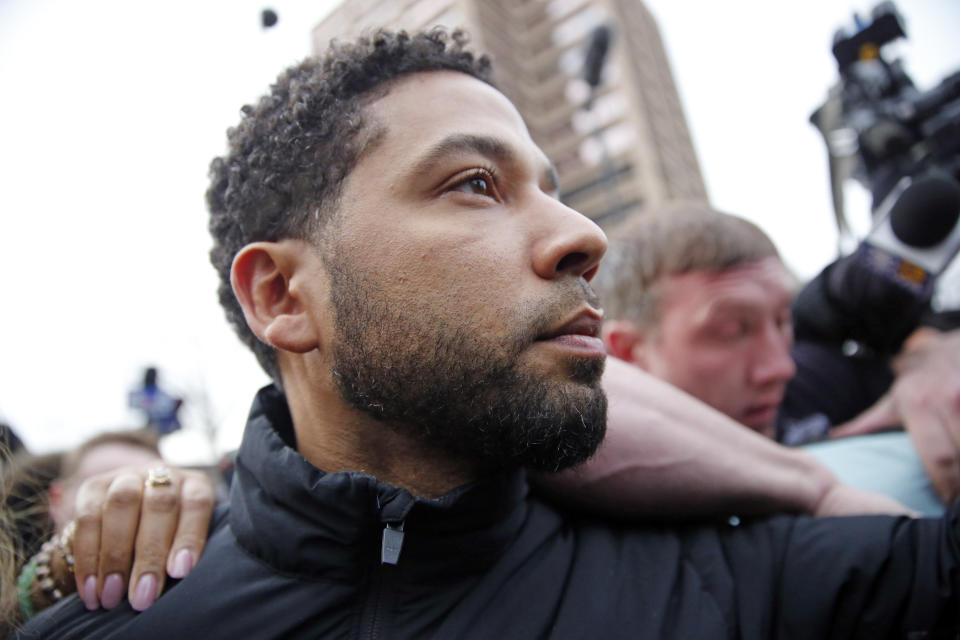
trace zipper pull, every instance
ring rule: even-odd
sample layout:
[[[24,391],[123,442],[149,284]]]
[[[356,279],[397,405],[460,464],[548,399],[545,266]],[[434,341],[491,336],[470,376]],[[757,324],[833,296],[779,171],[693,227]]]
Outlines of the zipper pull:
[[[387,523],[383,531],[381,555],[382,564],[388,564],[395,565],[398,563],[404,539],[404,521],[395,524],[391,523]]]

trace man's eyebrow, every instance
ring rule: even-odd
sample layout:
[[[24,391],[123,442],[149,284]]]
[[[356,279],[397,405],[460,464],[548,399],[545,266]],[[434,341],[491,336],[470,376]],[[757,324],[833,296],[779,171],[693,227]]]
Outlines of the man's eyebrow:
[[[513,162],[517,156],[506,143],[494,137],[469,134],[454,134],[443,139],[425,151],[413,167],[413,173],[425,173],[450,156],[459,154],[474,153],[493,158],[502,162]]]
[[[726,317],[731,315],[750,314],[758,310],[765,311],[770,300],[761,300],[754,298],[738,298],[733,300],[729,299],[716,301],[708,305],[704,312],[704,318]]]
[[[412,173],[425,173],[448,156],[465,153],[475,153],[492,158],[500,162],[509,164],[517,162],[517,154],[513,149],[501,140],[495,137],[472,134],[454,134],[442,140],[427,150],[415,164]],[[544,171],[543,179],[549,186],[552,191],[559,191],[559,183],[555,167],[551,163]]]

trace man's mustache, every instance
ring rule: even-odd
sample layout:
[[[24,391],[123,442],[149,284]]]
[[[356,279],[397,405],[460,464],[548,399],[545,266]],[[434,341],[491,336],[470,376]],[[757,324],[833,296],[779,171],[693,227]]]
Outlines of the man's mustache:
[[[574,313],[582,309],[585,304],[600,311],[600,302],[599,297],[590,285],[582,279],[569,279],[558,284],[559,289],[547,300],[527,301],[521,305],[516,324],[518,330],[514,345],[517,353],[524,350],[533,342],[539,339],[565,321]]]

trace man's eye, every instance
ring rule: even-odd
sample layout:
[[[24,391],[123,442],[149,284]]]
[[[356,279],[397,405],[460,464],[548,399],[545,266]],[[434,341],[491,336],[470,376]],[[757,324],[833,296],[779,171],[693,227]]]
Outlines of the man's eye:
[[[492,174],[485,170],[481,170],[472,173],[455,183],[450,187],[450,191],[455,191],[494,198],[497,197],[494,180]]]
[[[463,183],[458,187],[462,190],[468,190],[476,194],[483,195],[488,195],[490,191],[490,187],[487,180],[481,177],[473,177]]]
[[[729,321],[714,326],[713,331],[714,335],[719,339],[727,341],[733,341],[744,337],[749,334],[751,327],[747,322],[741,321]]]

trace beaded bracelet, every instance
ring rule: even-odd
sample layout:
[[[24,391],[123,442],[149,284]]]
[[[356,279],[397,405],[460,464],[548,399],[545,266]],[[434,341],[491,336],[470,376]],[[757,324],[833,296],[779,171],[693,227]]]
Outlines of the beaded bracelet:
[[[21,612],[27,620],[38,611],[58,601],[75,590],[75,584],[71,577],[73,573],[74,558],[72,552],[72,542],[75,531],[75,523],[71,522],[64,529],[62,533],[43,543],[40,551],[25,564],[18,579],[18,600]]]
[[[24,619],[29,619],[35,614],[31,596],[32,586],[36,578],[38,557],[34,554],[23,567],[19,575],[17,583],[17,589],[19,608]]]

